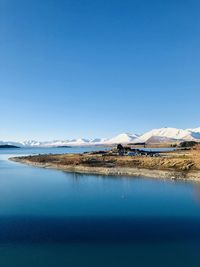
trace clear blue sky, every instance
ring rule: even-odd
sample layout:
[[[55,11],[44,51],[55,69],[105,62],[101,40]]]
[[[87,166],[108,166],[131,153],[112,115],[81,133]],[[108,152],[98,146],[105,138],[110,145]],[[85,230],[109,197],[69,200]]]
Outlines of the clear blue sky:
[[[44,140],[75,137],[108,137],[123,132],[134,132],[141,133],[156,127],[163,127],[167,126],[184,128],[200,126],[200,1],[190,0],[76,0],[0,0],[0,32],[1,36],[0,49],[0,140],[12,140],[35,139]]]

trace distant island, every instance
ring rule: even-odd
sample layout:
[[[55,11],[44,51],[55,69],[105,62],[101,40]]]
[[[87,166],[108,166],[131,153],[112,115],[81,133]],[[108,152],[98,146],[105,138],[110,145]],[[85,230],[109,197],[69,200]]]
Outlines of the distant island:
[[[7,148],[21,148],[19,146],[9,145],[0,145],[0,149]]]
[[[55,148],[71,148],[71,146],[64,145],[62,146],[58,146]]]

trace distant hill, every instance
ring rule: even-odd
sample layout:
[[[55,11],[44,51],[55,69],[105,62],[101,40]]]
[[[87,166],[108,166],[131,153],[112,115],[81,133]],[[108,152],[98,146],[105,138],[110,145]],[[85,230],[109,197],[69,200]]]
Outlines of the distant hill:
[[[67,146],[63,145],[64,146],[58,146],[55,148],[71,148],[71,146]]]
[[[20,148],[20,147],[12,145],[0,145],[0,149],[3,148]]]

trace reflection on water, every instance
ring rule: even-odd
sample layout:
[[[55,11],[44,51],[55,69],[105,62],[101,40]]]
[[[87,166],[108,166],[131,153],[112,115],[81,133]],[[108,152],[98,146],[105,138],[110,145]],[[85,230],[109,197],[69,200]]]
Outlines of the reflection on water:
[[[78,174],[32,167],[8,161],[6,158],[20,151],[1,150],[0,161],[0,267],[47,266],[143,266],[200,266],[199,252],[200,246],[200,216],[199,185],[187,182],[179,182],[137,178]],[[34,150],[20,150],[21,154],[38,153],[38,149]],[[84,148],[76,148],[76,152],[81,152]],[[47,153],[46,149],[40,149],[40,153]],[[67,151],[65,147],[60,153]],[[51,148],[48,153],[54,153]]]
[[[200,183],[196,183],[196,187],[195,185],[196,191],[196,199],[199,203],[200,201]]]

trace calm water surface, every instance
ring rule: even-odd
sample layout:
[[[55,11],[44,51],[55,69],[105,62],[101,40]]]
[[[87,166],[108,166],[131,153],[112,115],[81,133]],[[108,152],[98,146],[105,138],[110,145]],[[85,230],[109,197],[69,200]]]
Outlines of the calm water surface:
[[[9,157],[20,154],[24,155],[28,154],[49,153],[82,152],[87,148],[55,148],[53,149],[28,149],[0,150],[0,267],[47,266],[160,266],[200,266],[199,250],[200,246],[200,188],[196,183],[165,181],[153,179],[89,175],[82,175],[78,174],[32,167],[8,161]]]

